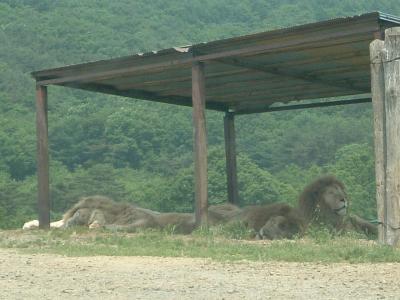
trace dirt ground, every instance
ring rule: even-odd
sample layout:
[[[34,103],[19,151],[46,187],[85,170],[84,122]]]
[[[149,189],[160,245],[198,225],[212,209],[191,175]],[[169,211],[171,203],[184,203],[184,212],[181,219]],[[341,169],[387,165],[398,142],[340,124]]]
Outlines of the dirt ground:
[[[22,254],[14,250],[0,249],[0,299],[209,299],[400,299],[400,263],[376,264],[342,264],[290,263],[273,262],[265,263],[252,262],[219,263],[204,259],[179,258],[139,257],[68,257],[44,254]]]

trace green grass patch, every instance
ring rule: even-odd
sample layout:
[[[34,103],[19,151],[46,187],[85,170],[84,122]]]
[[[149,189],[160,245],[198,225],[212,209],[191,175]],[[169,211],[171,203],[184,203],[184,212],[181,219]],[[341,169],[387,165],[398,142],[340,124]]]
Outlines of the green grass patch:
[[[37,230],[26,232],[21,230],[7,231],[0,231],[0,248],[12,248],[31,253],[52,253],[70,256],[94,256],[98,255],[113,256],[145,256],[209,258],[218,261],[237,261],[241,260],[260,261],[316,262],[324,262],[328,263],[341,262],[359,263],[368,262],[400,262],[400,249],[379,245],[375,241],[362,239],[352,235],[346,235],[338,237],[325,232],[314,232],[304,238],[292,240],[268,241],[252,241],[240,239],[233,239],[232,235],[238,238],[247,238],[248,232],[242,229],[229,229],[216,227],[210,230],[202,229],[198,230],[189,236],[175,235],[168,231],[147,230],[134,233],[129,233],[102,231],[90,231],[82,228],[76,229],[43,231]]]

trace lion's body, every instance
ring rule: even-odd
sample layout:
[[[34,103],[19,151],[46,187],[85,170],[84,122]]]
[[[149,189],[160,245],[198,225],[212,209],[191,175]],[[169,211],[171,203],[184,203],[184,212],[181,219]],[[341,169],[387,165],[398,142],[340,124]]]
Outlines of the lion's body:
[[[107,197],[95,195],[95,196],[84,197],[69,210],[64,215],[63,219],[65,227],[78,226],[89,226],[95,222],[100,227],[111,224],[120,225],[134,224],[140,220],[142,221],[147,220],[150,224],[154,217],[160,213],[134,206],[127,203],[118,203]]]
[[[208,219],[209,223],[211,226],[225,223],[232,219],[235,216],[240,213],[241,209],[237,206],[233,204],[229,203],[221,203],[223,204],[218,204],[209,206],[208,211]]]
[[[260,230],[265,224],[272,216],[281,215],[286,215],[291,208],[289,205],[282,203],[273,203],[275,204],[261,205],[254,205],[243,207],[241,211],[236,215],[235,219],[243,223],[249,228],[253,229],[256,231]]]
[[[107,229],[133,231],[139,228],[170,228],[179,233],[187,234],[192,232],[195,227],[195,220],[193,214],[185,213],[161,213],[147,209],[142,208],[125,203],[118,203],[107,197],[95,195],[83,198],[64,214],[63,220],[66,227],[77,226],[88,226],[91,228],[105,227]]]
[[[161,213],[155,217],[156,226],[159,228],[169,228],[177,233],[186,234],[190,234],[195,228],[195,219],[194,214],[190,213],[176,213],[173,212],[169,213]]]
[[[304,227],[302,219],[297,210],[289,205],[284,203],[274,203],[272,204],[247,206],[242,208],[240,212],[233,217],[231,222],[240,222],[253,231],[259,238],[268,239],[292,238],[296,234],[302,233]]]
[[[291,213],[285,216],[280,215],[272,216],[258,232],[256,236],[260,239],[267,239],[271,240],[278,239],[290,239],[296,236],[301,236],[304,232],[305,226],[303,220],[297,212],[294,209]]]

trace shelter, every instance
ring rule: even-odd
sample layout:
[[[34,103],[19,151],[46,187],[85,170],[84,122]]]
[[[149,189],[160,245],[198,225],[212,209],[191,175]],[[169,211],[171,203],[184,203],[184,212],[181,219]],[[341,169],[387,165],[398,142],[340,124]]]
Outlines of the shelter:
[[[148,53],[33,72],[37,89],[38,178],[39,188],[39,219],[41,228],[49,227],[49,181],[47,117],[47,86],[56,85],[140,99],[193,107],[195,170],[195,184],[196,224],[207,224],[207,152],[205,115],[206,109],[217,110],[225,113],[224,122],[229,202],[236,203],[238,198],[236,164],[234,120],[235,115],[281,110],[361,103],[371,101],[370,44],[374,39],[384,39],[386,29],[400,25],[400,18],[378,12],[373,12],[358,16],[342,18],[188,46],[171,48]],[[378,197],[378,211],[387,199]],[[381,211],[380,220],[387,225]],[[376,139],[378,147],[385,142]],[[379,117],[380,123],[386,122],[384,117]],[[384,183],[377,181],[379,187]],[[400,180],[400,171],[396,181]],[[295,104],[288,102],[301,101]]]

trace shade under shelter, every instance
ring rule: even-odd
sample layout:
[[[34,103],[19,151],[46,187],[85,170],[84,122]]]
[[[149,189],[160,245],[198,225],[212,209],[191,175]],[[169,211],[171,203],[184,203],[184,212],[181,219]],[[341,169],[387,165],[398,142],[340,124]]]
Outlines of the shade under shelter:
[[[196,212],[197,224],[207,222],[207,155],[205,120],[205,108],[225,112],[225,132],[229,201],[236,203],[238,196],[237,188],[234,119],[234,115],[257,113],[269,111],[367,102],[371,101],[371,74],[370,43],[375,39],[383,39],[387,28],[400,26],[400,18],[379,12],[373,12],[357,16],[341,18],[204,43],[167,49],[113,59],[86,63],[39,71],[31,73],[37,83],[38,133],[38,165],[40,225],[47,228],[49,221],[49,185],[47,131],[47,86],[55,85],[146,100],[193,107],[193,113],[195,133],[194,141],[196,184]]]

